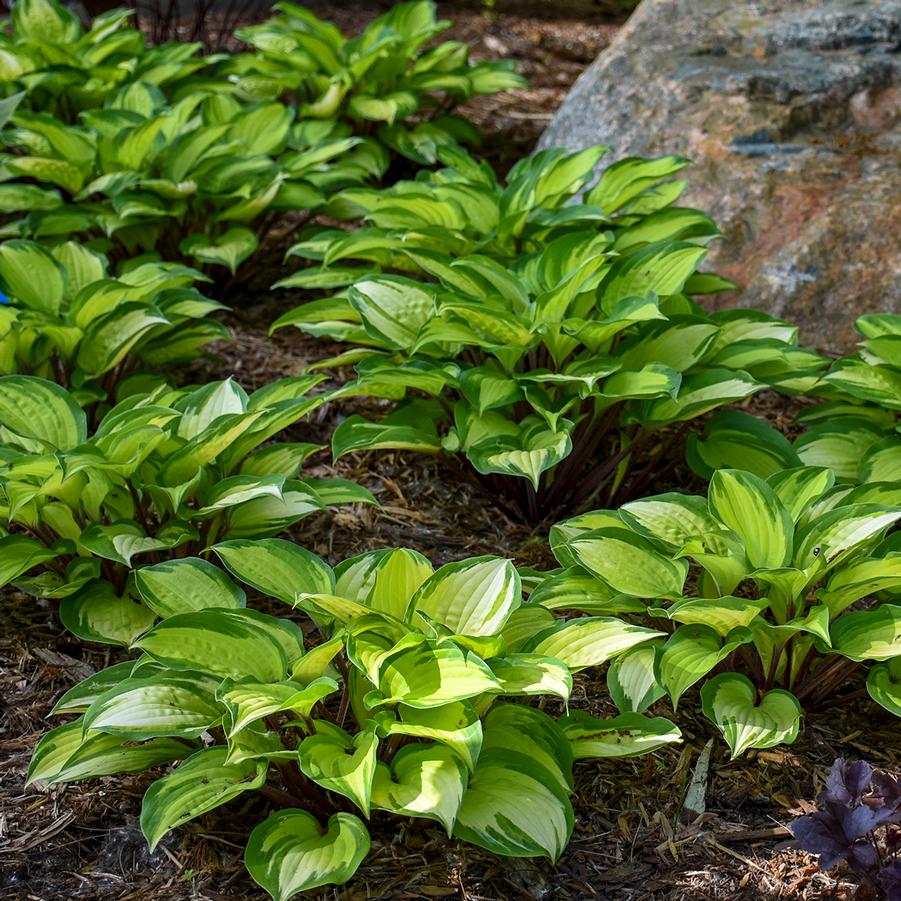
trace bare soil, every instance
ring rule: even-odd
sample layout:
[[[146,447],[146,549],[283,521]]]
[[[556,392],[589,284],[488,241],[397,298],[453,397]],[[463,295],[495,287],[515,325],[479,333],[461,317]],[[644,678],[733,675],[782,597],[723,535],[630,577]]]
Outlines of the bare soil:
[[[901,724],[867,699],[808,714],[795,745],[729,760],[721,740],[715,739],[704,814],[687,823],[680,822],[681,805],[699,753],[715,731],[701,715],[696,692],[689,692],[678,713],[685,744],[634,760],[585,762],[577,765],[573,842],[555,867],[545,861],[502,860],[476,848],[449,840],[437,827],[373,815],[373,851],[349,886],[325,890],[312,897],[347,901],[452,898],[470,901],[569,899],[864,899],[847,870],[821,874],[809,856],[790,847],[787,823],[810,807],[835,756],[860,757],[896,773],[901,772]],[[139,830],[140,798],[154,774],[115,777],[43,791],[22,788],[32,748],[50,725],[47,715],[58,695],[87,675],[119,659],[119,651],[79,643],[62,630],[51,606],[5,591],[0,600],[0,898],[51,901],[68,898],[161,901],[261,899],[266,897],[246,875],[241,860],[246,835],[268,813],[267,803],[258,798],[234,802],[174,832],[150,855]],[[300,524],[293,536],[332,562],[367,549],[401,545],[419,549],[437,564],[481,553],[504,554],[527,566],[552,567],[542,531],[510,520],[472,484],[456,460],[395,453],[348,457],[334,465],[325,451],[313,459],[310,475],[352,477],[374,491],[382,507],[333,509]],[[467,110],[487,134],[484,152],[500,170],[530,149],[573,80],[609,41],[618,24],[595,20],[547,20],[514,15],[489,16],[445,2],[441,13],[455,21],[450,36],[469,41],[476,56],[519,58],[532,86],[509,97],[480,99]],[[180,377],[195,382],[234,375],[248,389],[299,371],[331,349],[290,330],[268,337],[267,324],[290,306],[290,297],[237,311],[226,319],[234,336]],[[614,716],[601,673],[579,677],[571,706],[601,716]],[[325,442],[342,411],[327,407],[292,431],[291,439]],[[798,406],[770,393],[754,398],[750,408],[786,429]],[[353,31],[376,13],[356,5],[316,3],[313,7]],[[703,487],[683,465],[654,490],[702,491]]]

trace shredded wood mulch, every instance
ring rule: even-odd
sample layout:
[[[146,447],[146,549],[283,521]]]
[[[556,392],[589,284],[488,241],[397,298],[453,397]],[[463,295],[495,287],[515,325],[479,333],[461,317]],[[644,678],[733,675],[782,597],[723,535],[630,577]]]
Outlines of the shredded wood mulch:
[[[435,826],[373,814],[373,851],[349,886],[313,893],[313,897],[346,901],[450,898],[477,901],[565,899],[864,899],[849,871],[822,874],[809,856],[790,847],[787,823],[810,809],[834,757],[865,758],[875,766],[901,772],[901,724],[867,699],[808,714],[796,745],[728,760],[724,743],[715,738],[701,814],[679,817],[700,753],[715,731],[701,715],[696,690],[685,696],[677,718],[684,732],[684,744],[639,759],[580,762],[575,769],[575,828],[572,843],[556,866],[540,860],[506,860],[449,839]],[[6,591],[0,594],[0,875],[0,899],[119,899],[132,901],[233,901],[265,898],[243,869],[242,854],[248,832],[270,811],[263,799],[238,800],[171,833],[151,855],[139,829],[140,800],[155,774],[127,775],[44,790],[23,787],[32,748],[52,723],[47,714],[62,692],[94,671],[122,659],[122,651],[77,642],[60,627],[52,606]],[[469,478],[464,464],[454,459],[398,453],[352,455],[334,464],[325,450],[305,469],[308,475],[351,477],[370,488],[383,506],[332,509],[299,524],[292,536],[332,562],[368,549],[399,545],[417,548],[438,564],[476,554],[506,554],[525,566],[553,567],[544,532],[508,518]],[[507,56],[519,59],[533,85],[511,97],[479,98],[466,111],[488,134],[482,150],[500,171],[530,149],[576,76],[611,39],[616,23],[485,15],[444,3],[440,12],[455,21],[449,36],[469,42],[476,58]],[[300,299],[286,294],[274,301],[261,295],[242,299],[268,301],[227,316],[234,337],[217,345],[216,354],[178,375],[184,383],[235,376],[247,390],[288,375],[337,350],[289,329],[268,337],[268,324]],[[329,404],[292,430],[288,438],[325,443],[342,415],[377,412],[377,402],[359,400],[338,410]],[[578,677],[571,707],[604,717],[615,715],[601,673]],[[799,405],[768,392],[753,399],[748,408],[787,431]],[[313,8],[352,31],[376,14],[358,4],[316,3]],[[704,491],[704,485],[681,465],[652,490]],[[668,715],[663,703],[651,712]]]

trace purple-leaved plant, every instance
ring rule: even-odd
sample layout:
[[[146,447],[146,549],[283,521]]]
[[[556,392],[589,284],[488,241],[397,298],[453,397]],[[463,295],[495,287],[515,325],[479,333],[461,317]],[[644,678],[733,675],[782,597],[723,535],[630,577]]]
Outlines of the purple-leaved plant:
[[[828,778],[826,790],[817,797],[821,809],[812,814],[798,818],[790,827],[798,844],[803,850],[819,855],[820,868],[827,870],[843,861],[875,888],[879,886],[890,901],[901,901],[901,830],[895,828],[901,821],[901,779],[874,770],[864,761],[849,762],[839,757],[834,763]],[[880,851],[879,830],[885,830],[883,835],[885,851]]]

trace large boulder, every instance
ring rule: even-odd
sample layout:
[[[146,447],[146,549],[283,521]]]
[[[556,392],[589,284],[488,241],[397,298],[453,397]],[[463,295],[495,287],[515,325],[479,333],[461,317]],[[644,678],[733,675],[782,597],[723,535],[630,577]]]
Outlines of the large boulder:
[[[721,297],[716,303],[759,307],[800,324],[804,341],[833,352],[852,348],[856,339],[851,327],[856,316],[875,310],[901,311],[901,55],[901,1],[882,0],[644,0],[608,49],[584,72],[542,138],[541,146],[608,144],[612,157],[681,153],[694,161],[684,202],[711,212],[726,236],[708,256],[709,266],[743,285],[742,291]]]

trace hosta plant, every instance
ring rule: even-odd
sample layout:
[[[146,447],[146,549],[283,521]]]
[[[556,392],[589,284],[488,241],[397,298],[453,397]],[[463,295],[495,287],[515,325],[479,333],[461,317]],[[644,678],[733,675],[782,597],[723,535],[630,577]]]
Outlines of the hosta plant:
[[[119,9],[106,12],[96,18],[89,29],[85,29],[73,11],[56,0],[15,0],[10,20],[0,21],[0,98],[23,92],[26,96],[25,105],[33,111],[51,113],[64,123],[75,124],[81,112],[102,107],[121,90],[136,80],[168,92],[173,92],[207,63],[196,55],[199,44],[170,44],[148,47],[141,31],[128,25],[132,15],[131,10]]]
[[[373,551],[330,568],[312,553],[280,539],[226,541],[212,550],[236,579],[307,614],[301,623],[244,609],[245,593],[210,562],[189,557],[140,570],[138,582],[147,599],[164,597],[182,607],[132,642],[140,657],[99,672],[62,696],[54,712],[80,716],[48,733],[35,750],[28,781],[65,782],[182,761],[147,789],[140,824],[152,848],[172,830],[239,796],[257,792],[279,806],[250,833],[244,859],[251,876],[275,899],[287,899],[304,890],[349,880],[370,849],[367,821],[387,816],[434,819],[450,835],[504,856],[560,858],[573,829],[571,768],[575,759],[640,754],[680,739],[669,721],[634,714],[603,721],[576,709],[559,718],[530,705],[531,697],[565,703],[572,689],[572,674],[655,638],[658,632],[637,626],[612,641],[609,617],[556,618],[550,607],[523,602],[519,574],[509,561],[493,557],[471,558],[434,569],[420,553],[404,549]]]
[[[764,476],[779,469],[805,464],[829,467],[842,482],[895,481],[901,479],[901,438],[898,434],[898,412],[901,408],[901,315],[875,314],[859,318],[855,328],[866,337],[859,353],[838,359],[813,387],[814,393],[826,400],[802,410],[795,419],[806,430],[791,443],[778,431],[748,416],[731,412],[716,415],[705,427],[703,435],[691,437],[689,445],[689,461],[694,469],[707,477],[716,468],[738,465]]]
[[[351,482],[299,478],[302,460],[318,448],[317,444],[265,442],[321,405],[327,394],[309,395],[317,377],[287,378],[248,395],[230,379],[194,389],[171,389],[164,385],[126,397],[105,415],[90,435],[86,415],[73,397],[58,385],[34,376],[0,377],[0,586],[10,583],[30,596],[62,599],[60,615],[64,625],[83,639],[127,645],[166,611],[173,598],[144,602],[131,568],[198,553],[215,541],[273,535],[330,504],[374,501],[369,491]]]
[[[224,306],[203,296],[193,285],[204,277],[197,271],[177,263],[146,262],[129,269],[118,278],[112,277],[105,257],[71,241],[48,249],[31,241],[11,240],[0,245],[0,287],[7,301],[0,309],[0,375],[20,373],[40,376],[71,388],[80,403],[106,399],[122,377],[138,368],[175,365],[195,359],[204,345],[229,333],[223,324],[205,318]]]
[[[434,2],[419,1],[397,4],[353,38],[345,38],[333,24],[319,20],[312,12],[297,3],[275,3],[276,15],[265,23],[238,30],[237,35],[253,47],[255,52],[227,56],[218,64],[217,73],[230,77],[238,94],[256,100],[272,100],[286,95],[295,98],[302,116],[341,126],[350,126],[356,135],[374,134],[387,147],[419,163],[434,163],[437,147],[478,141],[478,132],[468,121],[449,115],[453,108],[471,97],[526,86],[523,78],[516,74],[510,61],[470,63],[468,46],[455,40],[424,47],[450,24],[436,19]]]
[[[366,225],[348,232],[322,226],[307,231],[289,254],[317,264],[279,282],[276,287],[330,288],[353,284],[376,270],[429,276],[440,262],[476,254],[487,257],[505,267],[524,266],[523,257],[541,250],[554,239],[593,232],[604,236],[609,262],[660,241],[692,242],[700,248],[720,235],[715,223],[701,211],[675,206],[687,183],[674,177],[690,163],[684,157],[668,156],[655,159],[629,158],[609,165],[597,176],[598,165],[608,149],[600,145],[579,151],[550,147],[518,162],[501,181],[486,162],[478,162],[460,147],[448,146],[437,150],[444,167],[434,172],[421,170],[415,179],[378,190],[364,187],[341,190],[329,201],[328,213],[338,219],[363,219]],[[316,303],[301,307],[277,322],[311,328],[329,323],[339,309]],[[730,281],[708,274],[693,276],[686,289],[689,294],[708,293],[734,287]]]
[[[255,249],[278,215],[292,210],[309,216],[334,190],[363,182],[383,171],[387,160],[379,145],[356,138],[331,139],[316,123],[296,119],[295,111],[279,103],[243,104],[227,91],[195,90],[170,103],[155,86],[138,80],[112,97],[104,108],[83,113],[79,125],[65,125],[51,115],[8,107],[9,121],[0,136],[8,151],[0,154],[0,211],[8,217],[0,233],[52,243],[78,234],[119,262],[150,251],[167,260],[188,260],[201,267],[224,267],[232,273]]]
[[[601,149],[586,152],[545,151],[512,174],[507,190],[483,186],[492,203],[479,238],[457,255],[452,224],[387,234],[365,229],[329,241],[369,258],[376,271],[330,266],[343,254],[327,249],[322,268],[305,270],[288,282],[327,285],[332,276],[354,282],[335,297],[306,304],[275,322],[359,346],[318,366],[356,361],[359,378],[346,392],[397,398],[416,391],[380,422],[351,416],[334,433],[335,456],[362,449],[391,447],[464,452],[492,494],[532,519],[598,499],[609,504],[626,489],[635,494],[645,479],[660,476],[661,463],[683,423],[713,408],[745,398],[765,384],[796,392],[815,382],[821,357],[797,347],[797,329],[761,313],[737,309],[706,316],[687,293],[722,288],[723,280],[696,272],[716,229],[704,213],[666,206],[677,195],[659,180],[679,168],[672,160],[628,160],[610,167],[584,199],[592,205],[554,208],[589,183]],[[397,197],[437,221],[445,208],[461,222],[479,221],[479,205],[464,198],[427,201],[412,190]],[[417,276],[379,273],[378,267],[414,269]],[[401,221],[405,208],[399,205],[393,214]]]
[[[765,480],[745,471],[723,469],[714,473],[707,498],[671,493],[627,503],[618,511],[596,511],[554,526],[551,543],[564,570],[555,577],[561,594],[590,589],[608,595],[616,605],[629,600],[642,617],[669,628],[671,635],[620,658],[609,669],[608,684],[620,710],[640,712],[665,695],[675,707],[686,691],[703,679],[700,692],[704,713],[720,728],[734,755],[795,740],[804,707],[830,704],[863,665],[869,696],[887,710],[901,717],[901,557],[896,534],[886,535],[901,517],[901,494],[896,483],[874,483],[856,488],[835,487],[832,471],[812,466],[779,472]]]

